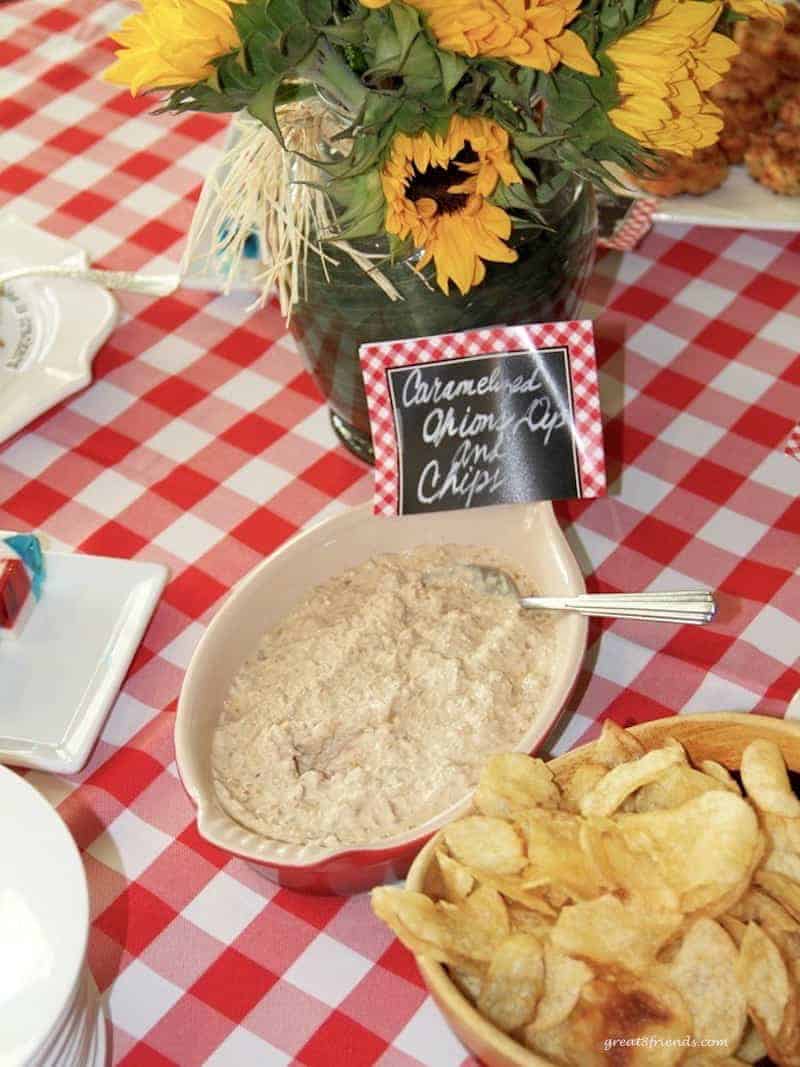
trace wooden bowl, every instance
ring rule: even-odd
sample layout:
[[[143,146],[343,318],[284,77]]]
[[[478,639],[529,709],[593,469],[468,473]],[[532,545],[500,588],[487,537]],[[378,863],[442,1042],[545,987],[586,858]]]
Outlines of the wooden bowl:
[[[732,769],[738,769],[743,750],[754,739],[769,739],[779,744],[790,770],[800,772],[800,724],[753,714],[717,713],[664,718],[634,726],[629,730],[647,749],[658,747],[669,737],[677,738],[685,747],[692,760],[713,759]],[[427,987],[451,1027],[463,1043],[489,1067],[553,1067],[552,1062],[528,1050],[487,1021],[461,993],[443,966],[424,957],[416,956],[417,965]],[[591,761],[594,746],[591,742],[551,761],[551,765],[560,779],[567,780],[579,765]],[[410,869],[406,883],[408,889],[422,891],[438,840],[437,834],[419,854]]]

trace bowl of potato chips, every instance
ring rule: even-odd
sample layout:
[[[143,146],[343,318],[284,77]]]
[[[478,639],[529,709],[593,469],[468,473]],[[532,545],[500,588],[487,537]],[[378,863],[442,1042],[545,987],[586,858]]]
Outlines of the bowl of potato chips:
[[[415,859],[405,887],[373,890],[373,908],[415,955],[423,979],[454,1031],[489,1067],[625,1065],[629,1067],[732,1067],[769,1058],[778,1065],[800,1064],[800,803],[792,787],[793,772],[800,771],[800,725],[756,715],[713,714],[661,719],[625,730],[607,721],[598,740],[548,763],[515,752],[493,757],[486,766],[471,813],[445,826]]]

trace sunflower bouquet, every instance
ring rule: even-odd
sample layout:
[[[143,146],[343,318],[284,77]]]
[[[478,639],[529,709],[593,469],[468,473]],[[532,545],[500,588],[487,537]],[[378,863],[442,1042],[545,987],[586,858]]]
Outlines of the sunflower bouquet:
[[[768,0],[142,0],[142,10],[126,19],[113,39],[120,47],[105,79],[137,92],[164,92],[164,111],[241,112],[242,126],[234,155],[228,161],[223,240],[235,243],[256,226],[271,259],[270,282],[292,275],[282,294],[289,306],[296,296],[298,265],[310,252],[324,257],[341,248],[359,262],[358,239],[384,235],[391,258],[410,257],[423,275],[428,264],[444,294],[453,283],[462,294],[483,282],[487,263],[513,263],[512,230],[545,227],[545,208],[574,177],[603,186],[619,171],[649,172],[662,151],[687,155],[716,141],[724,122],[708,91],[724,76],[738,50],[730,29],[742,17],[781,19],[781,7]],[[360,265],[381,283],[375,264],[365,257]]]

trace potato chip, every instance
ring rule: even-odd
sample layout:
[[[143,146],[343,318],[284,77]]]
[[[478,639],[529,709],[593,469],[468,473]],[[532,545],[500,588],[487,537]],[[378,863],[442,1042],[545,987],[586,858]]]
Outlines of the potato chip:
[[[686,765],[677,765],[667,769],[663,774],[654,781],[638,790],[634,799],[635,811],[642,812],[675,808],[706,792],[728,788],[716,779]]]
[[[507,903],[510,926],[513,932],[524,932],[531,933],[543,940],[547,939],[555,921],[555,910],[550,918],[519,903],[512,900]]]
[[[679,912],[649,910],[630,902],[623,904],[616,896],[606,895],[593,900],[562,908],[551,934],[551,942],[564,953],[592,964],[623,967],[632,972],[640,972],[652,964],[659,951],[681,926],[683,917]]]
[[[756,1063],[767,1056],[767,1051],[763,1041],[758,1031],[752,1023],[748,1022],[741,1044],[736,1051],[736,1055],[740,1061],[751,1064]]]
[[[577,766],[569,779],[561,784],[562,796],[561,806],[565,811],[579,813],[582,798],[592,790],[603,777],[608,773],[608,768],[602,763],[587,763]]]
[[[499,940],[511,933],[510,921],[505,901],[499,892],[495,889],[486,885],[480,885],[461,903],[460,908],[466,919],[482,926],[487,929],[492,937]]]
[[[456,966],[450,966],[448,969],[450,976],[463,995],[474,1004],[479,996],[483,978]]]
[[[784,875],[796,882],[800,882],[800,819],[788,818],[767,813],[761,813],[761,824],[767,835],[768,850],[762,865],[765,870]]]
[[[729,911],[729,915],[745,923],[756,921],[769,930],[774,931],[800,932],[800,927],[797,922],[781,903],[774,899],[766,893],[756,888],[750,888]]]
[[[746,1067],[743,1061],[736,1057],[726,1056],[718,1057],[711,1053],[706,1053],[701,1052],[693,1054],[691,1052],[685,1059],[681,1061],[682,1067]]]
[[[596,978],[584,986],[577,1005],[563,1022],[547,1030],[538,1030],[531,1026],[524,1028],[523,1039],[528,1047],[557,1063],[565,1063],[579,1067],[607,1067],[611,1063],[623,1064],[627,1067],[671,1067],[682,1060],[686,1050],[683,1043],[691,1028],[691,1021],[681,996],[665,984],[618,973],[611,978]]]
[[[700,761],[698,765],[699,770],[718,781],[722,785],[730,791],[741,795],[741,789],[726,767],[720,763],[709,759]]]
[[[483,816],[468,816],[447,826],[443,832],[444,839],[453,857],[466,866],[475,871],[485,870],[499,874],[513,874],[522,869],[527,862],[521,838],[510,824],[500,819]]]
[[[681,1067],[746,1067],[743,1061],[736,1057],[728,1056],[714,1056],[713,1052],[700,1052],[690,1053],[681,1061]]]
[[[554,809],[559,807],[560,791],[548,766],[540,759],[536,759],[521,753],[513,752],[491,757],[481,776],[474,798],[476,807],[483,815],[497,817],[511,817],[516,811],[525,811],[535,807]]]
[[[557,1026],[569,1016],[580,996],[583,986],[595,976],[587,964],[564,954],[548,942],[544,947],[545,978],[543,991],[530,1027],[531,1031],[544,1030]]]
[[[586,819],[581,828],[581,846],[592,862],[603,875],[603,879],[610,888],[621,891],[625,897],[637,897],[643,905],[675,911],[679,909],[678,894],[666,883],[652,863],[642,861],[642,857],[632,852],[612,821],[603,819]]]
[[[510,901],[515,901],[543,917],[551,920],[555,918],[556,910],[546,897],[544,889],[526,888],[526,883],[524,879],[517,875],[500,876],[481,871],[478,874],[482,883],[494,888]]]
[[[768,851],[762,865],[762,869],[785,876],[795,882],[800,882],[800,857],[796,853],[773,848]]]
[[[771,847],[790,852],[800,855],[800,818],[780,816],[766,812],[760,812],[760,821],[767,834]]]
[[[719,916],[719,921],[738,948],[741,944],[747,927],[747,924],[741,920],[726,914]]]
[[[415,954],[425,955],[440,962],[451,962],[452,954],[444,947],[445,937],[436,908],[436,904],[423,894],[387,887],[378,887],[371,892],[371,905],[376,916],[387,923],[404,945]]]
[[[552,886],[565,891],[571,899],[591,899],[611,887],[602,879],[602,873],[583,850],[580,839],[582,820],[576,815],[538,810],[518,815],[516,821],[525,838],[529,862],[523,874],[527,887]]]
[[[593,759],[609,768],[613,768],[619,764],[639,758],[645,753],[645,749],[635,737],[619,726],[613,720],[605,719],[603,724],[600,736],[595,745],[593,753]]]
[[[649,857],[666,883],[679,894],[682,909],[688,912],[703,908],[713,917],[714,907],[728,907],[730,899],[746,888],[747,881],[762,854],[763,841],[754,812],[745,800],[727,791],[715,790],[703,794],[678,808],[639,814],[622,814],[615,816],[615,821],[633,852]]]
[[[747,1019],[747,1004],[735,972],[738,956],[737,949],[730,937],[719,924],[710,919],[700,918],[693,923],[687,932],[673,960],[664,969],[665,978],[680,994],[691,1012],[693,1023],[692,1034],[700,1041],[724,1042],[721,1046],[714,1046],[719,1055],[733,1055],[741,1040]]]
[[[533,1019],[544,984],[544,950],[539,938],[527,933],[513,933],[502,942],[491,960],[483,981],[477,1003],[478,1009],[495,1025],[507,1032],[523,1026]]]
[[[770,897],[777,902],[796,920],[800,921],[800,885],[784,875],[762,869],[757,872],[754,879],[757,885],[761,886]]]
[[[475,879],[470,870],[440,849],[435,855],[443,891],[436,895],[444,897],[452,903],[457,903],[468,896],[475,886]],[[430,889],[426,887],[430,894]]]
[[[441,900],[437,906],[444,929],[444,945],[450,951],[453,962],[468,961],[472,966],[468,969],[475,969],[476,964],[486,963],[490,960],[506,933],[507,928],[489,921],[476,921],[475,913],[470,914],[464,905],[454,905]]]
[[[423,894],[390,887],[379,887],[372,891],[371,900],[374,913],[391,927],[403,943],[413,952],[443,963],[454,964],[479,973],[483,970],[495,952],[499,939],[488,929],[467,919],[456,906],[444,901],[436,903]]]
[[[746,891],[749,884],[752,872],[748,870],[739,881],[727,887],[714,883],[698,886],[682,894],[680,900],[680,906],[685,913],[692,918],[706,917],[717,918],[733,907]]]
[[[744,992],[752,1018],[765,1040],[778,1037],[792,994],[789,976],[780,951],[772,940],[757,923],[751,922],[747,927],[739,952],[736,972]]]
[[[771,814],[793,818],[800,817],[800,802],[791,789],[783,757],[778,746],[773,742],[761,739],[750,743],[745,749],[742,756],[740,774],[747,794],[758,809]]]
[[[670,767],[684,761],[685,757],[682,752],[672,748],[664,748],[651,751],[638,759],[613,767],[581,801],[580,810],[584,816],[608,816],[615,812],[632,793],[657,779]]]

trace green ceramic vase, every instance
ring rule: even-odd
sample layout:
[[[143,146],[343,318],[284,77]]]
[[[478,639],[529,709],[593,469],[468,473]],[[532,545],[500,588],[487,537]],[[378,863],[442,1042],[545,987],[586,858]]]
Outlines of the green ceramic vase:
[[[319,257],[309,256],[307,286],[304,297],[294,308],[290,326],[305,365],[327,401],[334,429],[350,450],[369,463],[373,462],[368,413],[358,356],[359,346],[365,343],[432,335],[498,324],[509,325],[574,319],[593,265],[597,231],[596,204],[591,187],[575,180],[548,206],[546,230],[515,230],[509,243],[518,251],[518,260],[512,264],[487,264],[486,280],[463,297],[452,285],[449,298],[436,287],[432,266],[425,270],[428,286],[419,279],[410,260],[393,264],[385,259],[379,266],[404,299],[392,302],[347,255],[336,252],[337,266],[330,271],[330,281],[324,274]],[[386,255],[387,246],[384,237],[352,242],[359,251],[374,255]]]

